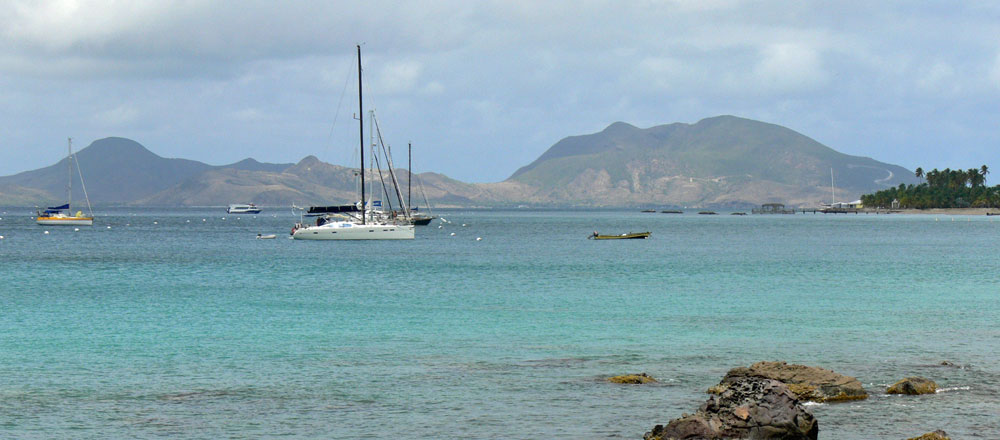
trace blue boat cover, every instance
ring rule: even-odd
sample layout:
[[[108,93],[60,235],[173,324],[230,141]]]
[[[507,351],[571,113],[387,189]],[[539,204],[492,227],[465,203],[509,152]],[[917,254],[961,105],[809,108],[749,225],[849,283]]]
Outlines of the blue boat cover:
[[[70,205],[68,203],[61,206],[55,207],[48,207],[47,210],[53,210],[55,211],[69,209]]]
[[[308,214],[320,214],[333,213],[354,212],[358,212],[359,210],[356,205],[341,205],[337,206],[317,206],[309,207]]]

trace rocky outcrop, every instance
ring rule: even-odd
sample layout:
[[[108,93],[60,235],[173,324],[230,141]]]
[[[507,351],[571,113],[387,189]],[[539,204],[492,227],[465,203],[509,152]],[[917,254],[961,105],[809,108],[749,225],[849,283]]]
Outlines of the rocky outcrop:
[[[639,373],[637,374],[629,374],[611,377],[607,379],[609,382],[621,384],[638,384],[655,383],[659,381],[650,376],[645,373]]]
[[[730,370],[719,384],[710,388],[708,392],[715,394],[723,392],[730,387],[733,382],[745,377],[757,377],[776,380],[787,385],[790,391],[794,393],[798,399],[806,401],[824,402],[857,400],[864,399],[868,397],[860,382],[856,378],[836,373],[822,368],[778,362],[758,362],[748,368],[740,367]]]
[[[929,379],[921,377],[907,377],[897,382],[889,387],[886,392],[890,394],[903,394],[910,395],[933,394],[937,392],[937,384],[933,381]]]
[[[948,436],[946,432],[942,430],[938,430],[933,432],[927,433],[918,437],[910,438],[906,440],[952,440]]]
[[[692,415],[684,414],[681,418],[670,421],[666,426],[658,425],[644,435],[644,440],[693,439],[718,439],[722,438],[749,439],[816,440],[818,435],[818,423],[810,412],[805,409],[786,385],[778,381],[754,376],[746,375],[732,378],[727,385],[726,389],[711,397]]]

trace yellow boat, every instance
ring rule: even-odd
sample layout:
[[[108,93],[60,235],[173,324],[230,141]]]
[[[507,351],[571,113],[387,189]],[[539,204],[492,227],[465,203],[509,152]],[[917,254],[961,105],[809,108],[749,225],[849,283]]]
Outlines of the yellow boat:
[[[636,233],[630,232],[617,235],[603,235],[599,234],[595,231],[588,239],[602,240],[625,239],[645,239],[651,237],[651,232],[642,232]]]
[[[68,204],[58,207],[50,207],[44,211],[39,211],[35,222],[40,225],[82,225],[89,226],[93,225],[93,216],[84,216],[82,212],[78,211],[75,215],[62,211],[70,209]]]
[[[36,223],[40,225],[80,225],[89,226],[93,225],[93,215],[84,216],[81,210],[73,214],[71,209],[72,195],[73,166],[75,159],[72,150],[72,140],[68,139],[68,155],[67,162],[69,169],[69,180],[67,186],[67,197],[68,201],[66,204],[37,211]],[[79,167],[78,161],[77,164],[77,171],[80,176],[81,184],[84,194],[87,199],[88,210],[90,210],[90,203]]]

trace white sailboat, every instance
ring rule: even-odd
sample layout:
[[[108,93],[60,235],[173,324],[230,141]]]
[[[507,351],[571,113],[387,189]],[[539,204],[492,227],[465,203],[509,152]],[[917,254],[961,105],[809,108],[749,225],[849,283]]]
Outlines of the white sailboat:
[[[292,227],[291,238],[303,240],[369,240],[414,239],[414,226],[408,222],[396,222],[392,219],[388,219],[369,209],[366,202],[365,191],[364,146],[363,107],[361,56],[360,44],[357,48],[358,61],[359,125],[361,171],[360,175],[361,181],[360,189],[362,202],[350,205],[319,207],[310,207],[308,211],[309,215],[322,215],[317,220],[315,225],[306,225],[301,222]]]
[[[93,225],[93,217],[92,210],[78,162],[76,163],[72,150],[72,139],[68,138],[68,156],[67,161],[68,165],[69,177],[67,185],[67,203],[63,205],[54,207],[47,207],[44,211],[40,210],[36,211],[36,223],[40,225],[80,225],[89,226]],[[71,208],[72,202],[73,165],[75,161],[77,171],[80,176],[81,184],[87,203],[89,215],[84,216],[82,211],[77,211],[74,215]]]

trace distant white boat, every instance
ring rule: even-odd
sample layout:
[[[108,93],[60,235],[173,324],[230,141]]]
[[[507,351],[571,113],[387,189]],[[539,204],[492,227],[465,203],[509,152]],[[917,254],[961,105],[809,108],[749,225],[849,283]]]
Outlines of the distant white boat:
[[[258,214],[261,212],[261,208],[257,207],[253,202],[248,204],[230,204],[226,212],[230,214]]]
[[[80,210],[73,214],[71,206],[72,198],[73,165],[75,157],[72,152],[72,138],[68,139],[68,156],[67,160],[69,172],[69,180],[67,186],[67,203],[63,205],[54,207],[48,207],[44,211],[38,210],[37,212],[36,223],[40,225],[73,225],[77,226],[82,225],[89,226],[93,225],[93,218],[92,211],[81,172],[77,162],[77,171],[80,176],[82,189],[87,200],[88,210],[91,215],[85,216]]]
[[[257,234],[256,238],[259,239],[275,239],[277,235],[273,234],[263,235],[261,234]]]

